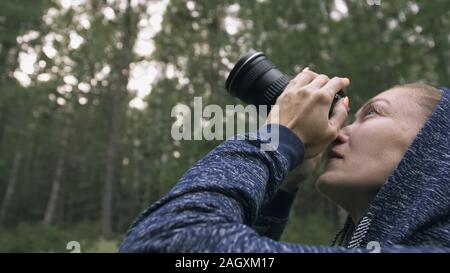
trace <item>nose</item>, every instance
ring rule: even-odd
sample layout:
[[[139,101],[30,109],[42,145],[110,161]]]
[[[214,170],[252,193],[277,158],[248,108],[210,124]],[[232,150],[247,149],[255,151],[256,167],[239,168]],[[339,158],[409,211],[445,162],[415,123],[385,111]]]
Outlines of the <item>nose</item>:
[[[341,129],[338,134],[336,138],[332,143],[332,147],[333,146],[346,143],[349,139],[350,125]]]

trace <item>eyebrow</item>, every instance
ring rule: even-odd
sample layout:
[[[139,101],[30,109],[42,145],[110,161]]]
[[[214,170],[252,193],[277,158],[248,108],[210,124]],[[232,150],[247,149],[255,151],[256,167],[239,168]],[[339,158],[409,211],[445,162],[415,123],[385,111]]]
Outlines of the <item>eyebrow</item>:
[[[367,102],[356,112],[355,116],[359,116],[360,112],[364,109],[369,105],[377,101],[384,101],[388,104],[390,105],[391,104],[389,100],[382,98],[373,98],[371,99]]]

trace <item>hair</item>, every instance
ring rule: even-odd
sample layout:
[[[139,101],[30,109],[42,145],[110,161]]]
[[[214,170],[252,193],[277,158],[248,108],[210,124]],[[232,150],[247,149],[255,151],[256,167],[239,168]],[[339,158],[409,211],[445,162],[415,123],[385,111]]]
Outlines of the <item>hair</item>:
[[[416,83],[412,83],[394,86],[396,88],[403,88],[408,89],[413,91],[416,99],[416,101],[421,108],[426,117],[430,116],[441,99],[443,93],[438,89],[430,85],[419,82],[414,82]]]

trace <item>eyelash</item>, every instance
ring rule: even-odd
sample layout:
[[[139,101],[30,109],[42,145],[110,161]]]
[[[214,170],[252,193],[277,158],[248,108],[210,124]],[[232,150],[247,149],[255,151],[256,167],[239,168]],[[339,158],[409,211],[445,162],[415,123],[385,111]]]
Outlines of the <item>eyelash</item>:
[[[372,105],[369,105],[364,113],[364,116],[367,116],[369,112],[370,113],[372,110],[375,114],[379,114],[378,107],[376,105],[370,104]]]

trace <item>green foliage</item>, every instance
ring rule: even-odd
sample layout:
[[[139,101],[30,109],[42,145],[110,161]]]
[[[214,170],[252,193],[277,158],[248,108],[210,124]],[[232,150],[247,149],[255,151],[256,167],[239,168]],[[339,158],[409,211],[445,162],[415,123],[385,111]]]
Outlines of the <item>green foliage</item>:
[[[120,241],[118,240],[107,240],[103,238],[101,238],[97,240],[89,247],[83,252],[92,253],[116,253],[119,246]]]
[[[124,44],[135,44],[140,25],[156,19],[146,5],[133,6],[129,15],[116,2],[89,0],[74,8],[63,8],[59,1],[41,0],[0,1],[0,207],[13,174],[14,157],[22,153],[12,196],[0,229],[0,251],[64,252],[67,241],[80,240],[83,251],[113,251],[133,219],[146,207],[166,193],[187,169],[221,141],[175,141],[169,136],[172,124],[171,109],[179,103],[191,105],[195,96],[202,96],[204,104],[224,105],[242,103],[225,92],[224,82],[232,64],[250,48],[264,51],[272,62],[287,74],[294,75],[299,68],[307,66],[320,73],[349,77],[352,82],[348,90],[352,109],[356,111],[362,103],[379,92],[395,84],[421,80],[437,85],[450,85],[449,71],[450,47],[450,2],[446,0],[420,1],[383,1],[380,7],[370,6],[359,0],[345,0],[347,13],[336,20],[334,1],[296,0],[237,1],[201,0],[193,1],[171,0],[162,18],[161,30],[150,35],[155,49],[151,55],[140,55],[133,51],[124,51]],[[344,217],[335,206],[317,194],[312,183],[305,183],[299,193],[283,240],[315,244],[329,244]],[[112,113],[135,97],[137,92],[123,92],[119,100],[113,95],[125,84],[126,64],[120,63],[123,58],[132,62],[131,67],[144,63],[155,67],[157,76],[145,101],[147,107],[143,109],[128,108],[113,119]],[[114,167],[112,218],[114,235],[106,240],[101,238],[98,222],[102,215],[102,201],[107,161]],[[13,75],[20,69],[19,55],[34,51],[36,55],[35,72],[29,75],[30,85],[20,86]],[[52,186],[58,173],[57,166],[61,166],[60,188],[51,226],[45,227],[40,224],[53,191]],[[116,120],[121,121],[116,157],[108,158],[108,145]],[[241,20],[237,33],[227,32],[229,15]],[[77,49],[71,47],[71,37],[75,33],[85,40]],[[53,57],[46,54],[44,48],[49,42],[58,53]],[[38,33],[33,39],[25,41],[21,36],[30,32]],[[114,12],[114,19],[107,19],[102,12],[106,9]],[[48,74],[51,78],[46,83],[38,80],[40,74]],[[63,133],[68,120],[72,121],[66,138]],[[68,85],[66,76],[74,76],[77,82]],[[99,78],[97,73],[109,68],[110,72]]]
[[[320,212],[303,215],[297,215],[295,211],[291,211],[291,215],[288,223],[281,239],[281,241],[292,242],[313,245],[330,245],[335,235],[339,229],[334,220],[327,218]]]
[[[102,238],[96,224],[90,223],[80,223],[74,226],[60,227],[47,227],[34,223],[19,223],[16,227],[8,229],[6,228],[0,228],[0,252],[36,253],[50,252],[69,253],[73,249],[67,249],[67,244],[72,241],[76,241],[80,243],[80,250],[82,253],[87,252],[116,252],[119,244],[119,237],[109,240]]]

